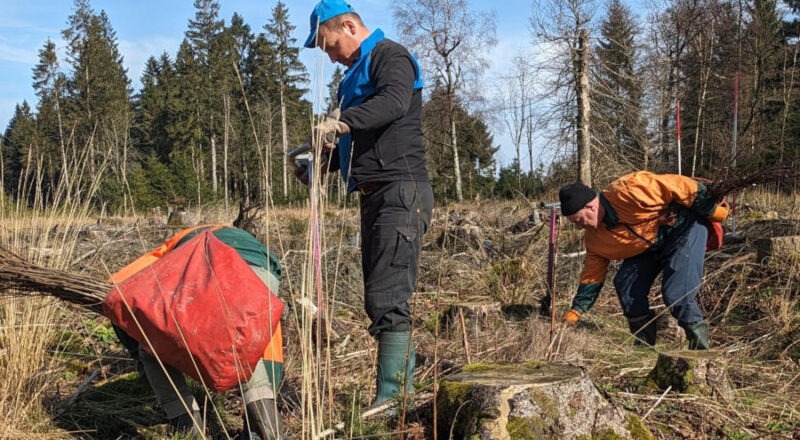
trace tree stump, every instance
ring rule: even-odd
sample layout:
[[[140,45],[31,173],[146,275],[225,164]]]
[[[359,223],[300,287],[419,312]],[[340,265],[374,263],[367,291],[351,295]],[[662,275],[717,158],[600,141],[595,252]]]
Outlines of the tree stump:
[[[442,381],[437,395],[439,438],[479,438],[483,440],[604,438],[649,439],[654,438],[637,416],[630,414],[606,401],[582,368],[566,365],[530,362],[515,365],[475,364],[466,367],[460,372]]]
[[[656,387],[661,390],[666,390],[669,386],[675,391],[683,393],[725,397],[731,394],[731,387],[727,375],[725,361],[718,352],[707,350],[686,350],[674,352],[663,352],[659,354],[655,368],[648,374],[648,384]]]
[[[168,217],[167,224],[170,226],[178,226],[183,227],[194,226],[200,223],[197,214],[189,211],[179,210],[175,210],[170,212]]]
[[[788,260],[800,261],[800,234],[793,236],[782,236],[756,240],[755,245],[757,249],[757,262],[763,262],[766,260],[770,261],[781,262]]]
[[[462,335],[462,321],[466,334],[471,338],[479,336],[486,331],[496,331],[498,321],[501,319],[501,305],[497,302],[471,302],[450,305],[444,312],[442,316],[442,325],[447,336]]]

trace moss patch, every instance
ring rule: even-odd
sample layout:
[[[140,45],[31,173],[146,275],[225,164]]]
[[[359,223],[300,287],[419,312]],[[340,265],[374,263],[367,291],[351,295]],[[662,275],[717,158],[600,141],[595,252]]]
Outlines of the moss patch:
[[[493,371],[502,372],[521,371],[526,369],[533,370],[539,369],[548,364],[547,362],[541,361],[530,361],[525,363],[513,364],[504,364],[482,363],[475,363],[467,365],[462,368],[462,371],[467,372],[476,372]]]
[[[633,414],[628,414],[626,418],[626,429],[631,433],[631,437],[635,440],[655,440],[655,437],[644,424],[642,420],[637,416]]]

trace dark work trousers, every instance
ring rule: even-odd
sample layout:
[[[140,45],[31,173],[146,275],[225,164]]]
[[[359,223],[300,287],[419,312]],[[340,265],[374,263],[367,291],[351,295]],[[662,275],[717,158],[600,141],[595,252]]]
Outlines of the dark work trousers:
[[[623,261],[619,270],[614,279],[614,283],[624,315],[628,318],[635,318],[647,315],[649,311],[648,295],[651,287],[659,273],[662,273],[662,293],[664,302],[682,327],[702,321],[703,317],[696,300],[702,281],[705,248],[707,239],[707,230],[703,221],[693,217],[687,220],[686,228],[681,232],[670,235],[661,249],[646,252]]]
[[[373,337],[383,331],[401,332],[410,331],[411,323],[409,300],[415,288],[422,237],[430,225],[433,203],[433,192],[430,182],[395,181],[386,183],[367,195],[362,193],[360,203],[362,266],[364,281],[365,309],[371,321],[369,332]]]

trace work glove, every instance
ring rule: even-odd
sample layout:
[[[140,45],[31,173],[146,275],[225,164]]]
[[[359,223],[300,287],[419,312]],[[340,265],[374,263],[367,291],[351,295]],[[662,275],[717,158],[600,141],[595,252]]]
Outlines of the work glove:
[[[718,203],[711,215],[707,219],[713,222],[723,222],[727,217],[730,211],[730,207],[726,200]]]
[[[308,186],[309,184],[309,162],[305,161],[299,164],[295,163],[294,174],[297,179],[305,185]]]
[[[295,166],[294,170],[294,174],[297,179],[305,185],[308,186],[309,184],[309,174],[311,163],[306,159],[302,160],[296,160],[293,162]],[[320,170],[322,176],[328,172],[329,164],[328,166],[329,153],[324,151],[321,155],[321,163]]]
[[[313,128],[311,136],[310,143],[313,147],[320,147],[324,150],[331,150],[335,148],[338,136],[350,133],[350,127],[345,123],[339,120],[340,113],[338,109],[332,112]]]
[[[579,321],[581,314],[575,310],[574,309],[570,309],[567,313],[564,314],[562,318],[563,322],[569,325],[574,325]]]

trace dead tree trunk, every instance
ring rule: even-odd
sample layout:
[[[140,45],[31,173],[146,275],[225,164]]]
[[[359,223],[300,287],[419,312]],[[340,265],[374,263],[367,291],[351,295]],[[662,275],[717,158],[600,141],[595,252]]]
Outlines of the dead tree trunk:
[[[592,182],[591,167],[590,134],[589,120],[590,112],[589,87],[589,71],[588,67],[589,61],[588,36],[588,31],[584,29],[580,32],[578,47],[574,55],[575,82],[578,112],[577,117],[577,136],[579,180],[587,186],[591,186]]]

